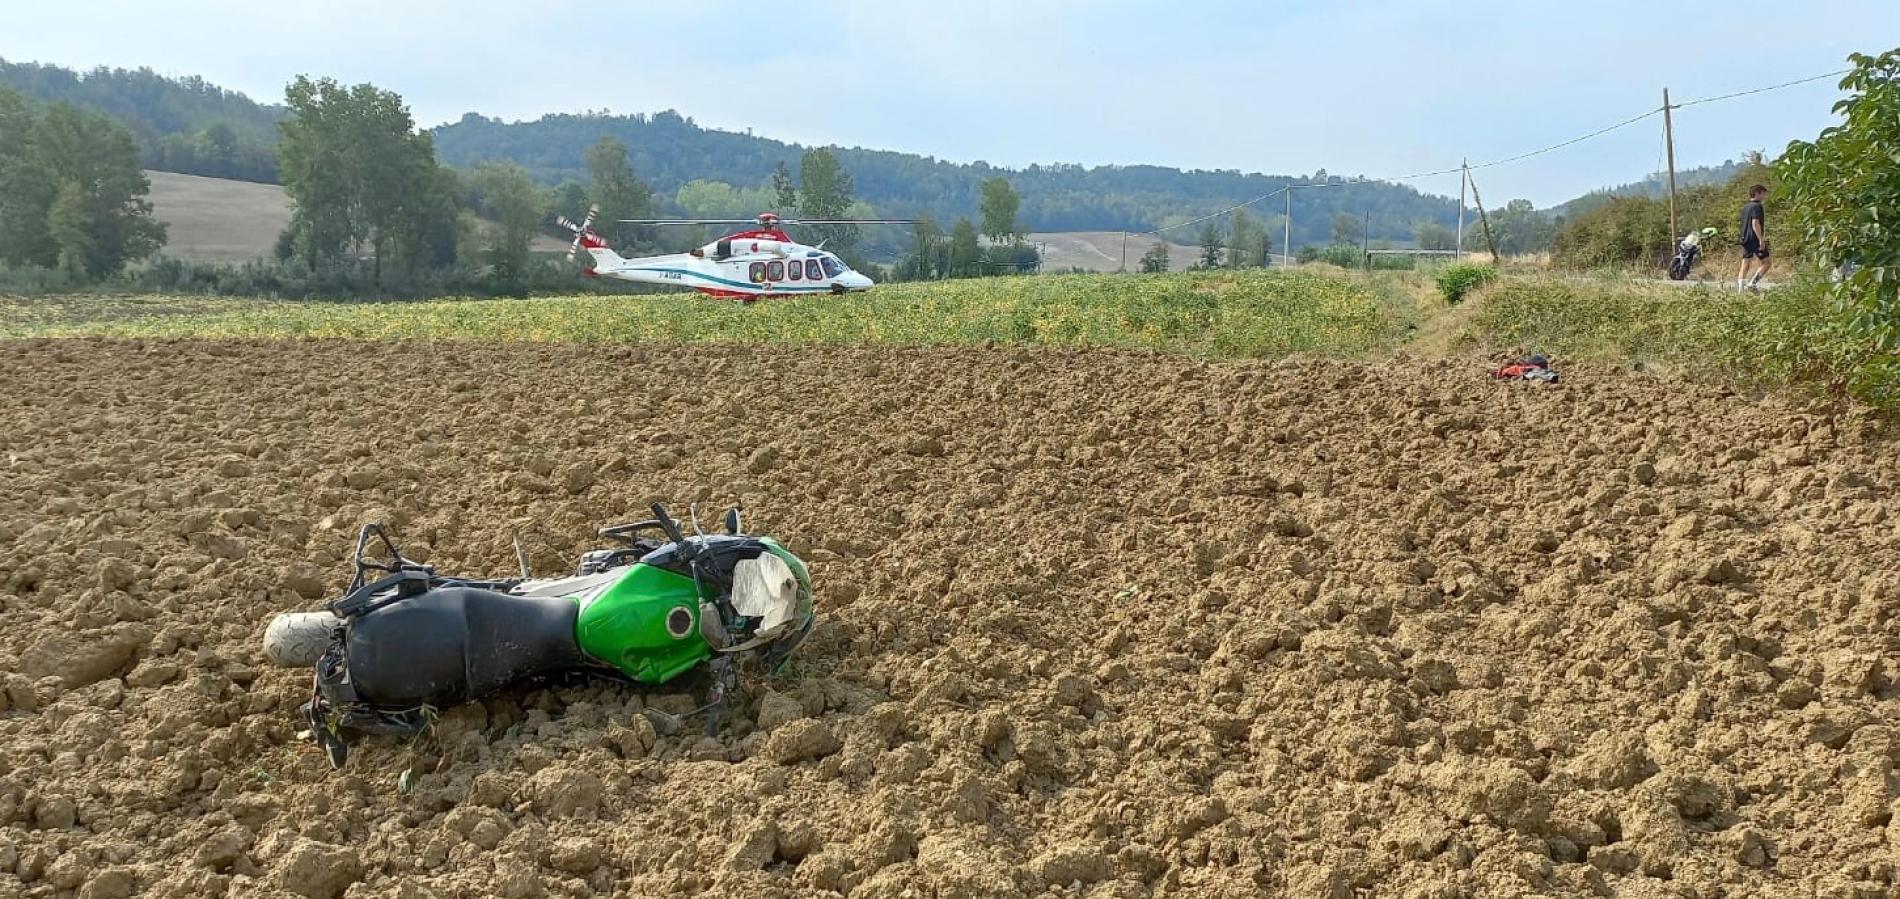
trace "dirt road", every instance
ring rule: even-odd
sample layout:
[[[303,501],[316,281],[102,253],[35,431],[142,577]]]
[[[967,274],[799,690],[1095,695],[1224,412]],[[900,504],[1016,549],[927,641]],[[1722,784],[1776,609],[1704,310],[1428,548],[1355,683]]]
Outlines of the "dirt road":
[[[1207,363],[1148,353],[922,349],[618,349],[454,344],[19,342],[0,353],[0,601],[0,895],[37,897],[742,895],[749,896],[1881,896],[1900,890],[1895,761],[1900,758],[1900,552],[1895,535],[1896,444],[1856,417],[1576,366],[1558,387],[1492,384],[1459,362]],[[654,734],[633,695],[610,689],[523,690],[449,715],[420,743],[367,740],[338,775],[294,733],[308,678],[262,664],[257,640],[272,613],[315,606],[347,578],[342,559],[357,523],[382,518],[420,555],[454,572],[510,572],[517,524],[539,571],[570,566],[596,526],[637,517],[646,501],[722,503],[738,497],[755,525],[812,559],[825,623],[800,653],[800,667],[723,740]]]

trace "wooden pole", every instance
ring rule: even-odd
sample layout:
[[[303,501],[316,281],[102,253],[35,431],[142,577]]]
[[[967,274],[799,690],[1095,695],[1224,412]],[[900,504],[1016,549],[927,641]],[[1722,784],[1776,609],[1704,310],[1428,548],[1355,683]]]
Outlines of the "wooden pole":
[[[1466,178],[1469,183],[1473,201],[1477,208],[1479,213],[1488,248],[1492,256],[1494,265],[1498,263],[1500,259],[1491,230],[1488,224],[1488,216],[1485,210],[1474,179],[1470,177],[1467,169]]]
[[[1668,162],[1669,210],[1670,229],[1669,242],[1672,243],[1678,239],[1680,234],[1678,229],[1676,187],[1673,146],[1673,130],[1669,90],[1665,87],[1663,91],[1663,104],[1666,150]]]
[[[1369,231],[1369,209],[1364,212],[1364,219],[1362,227],[1362,250],[1365,260],[1365,270],[1370,272]]]
[[[1462,246],[1465,223],[1466,195],[1468,180],[1468,158],[1461,161],[1461,182],[1456,241],[1456,252],[1455,261],[1462,262]]]
[[[1286,212],[1283,224],[1283,241],[1282,254],[1286,264],[1290,265],[1292,258],[1292,253],[1290,243],[1290,234],[1292,183],[1290,179],[1285,189],[1286,197]]]
[[[1121,262],[1119,271],[1126,272],[1126,255],[1129,233],[1124,230],[1123,235],[1121,253]]]

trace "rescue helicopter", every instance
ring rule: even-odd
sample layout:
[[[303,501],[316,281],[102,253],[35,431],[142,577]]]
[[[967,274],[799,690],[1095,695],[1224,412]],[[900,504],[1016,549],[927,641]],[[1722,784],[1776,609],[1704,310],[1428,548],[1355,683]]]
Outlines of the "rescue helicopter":
[[[824,294],[839,295],[868,291],[875,285],[870,278],[847,267],[833,252],[795,242],[782,228],[789,225],[876,224],[912,224],[910,220],[870,219],[785,220],[767,211],[753,219],[655,220],[616,220],[622,223],[648,226],[751,225],[686,253],[629,258],[620,257],[592,227],[599,207],[593,207],[579,224],[561,216],[556,222],[575,235],[566,256],[572,260],[583,247],[594,261],[583,273],[590,277],[607,277],[638,283],[689,288],[714,297],[752,302],[761,298]]]

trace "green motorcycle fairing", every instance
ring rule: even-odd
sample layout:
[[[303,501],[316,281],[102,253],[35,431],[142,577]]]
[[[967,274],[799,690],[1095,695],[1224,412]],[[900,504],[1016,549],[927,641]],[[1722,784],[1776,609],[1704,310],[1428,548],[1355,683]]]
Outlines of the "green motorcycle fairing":
[[[575,635],[583,651],[641,683],[658,684],[678,676],[711,656],[711,650],[699,628],[701,598],[693,578],[643,563],[635,563],[607,589],[589,600],[581,600]]]

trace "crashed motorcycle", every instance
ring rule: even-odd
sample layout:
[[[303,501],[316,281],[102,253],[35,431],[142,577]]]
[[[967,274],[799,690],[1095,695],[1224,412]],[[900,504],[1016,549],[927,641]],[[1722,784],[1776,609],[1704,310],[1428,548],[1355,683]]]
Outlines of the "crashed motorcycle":
[[[1718,231],[1712,227],[1705,227],[1699,231],[1688,233],[1679,243],[1676,254],[1671,260],[1668,267],[1668,275],[1670,279],[1680,281],[1686,279],[1692,271],[1701,252],[1703,243],[1715,237]]]
[[[599,530],[615,546],[584,553],[573,576],[532,579],[517,542],[521,577],[476,579],[439,575],[433,567],[404,558],[386,529],[372,522],[360,530],[353,555],[354,575],[344,594],[319,611],[281,614],[265,629],[264,655],[276,665],[314,668],[312,697],[299,711],[334,768],[343,766],[354,734],[414,734],[427,727],[441,709],[477,700],[523,681],[598,678],[643,687],[678,684],[704,674],[706,733],[716,735],[724,706],[737,694],[742,665],[766,673],[779,671],[816,623],[807,567],[775,539],[742,533],[739,509],[726,512],[724,534],[686,534],[661,505],[651,506],[652,518]]]

